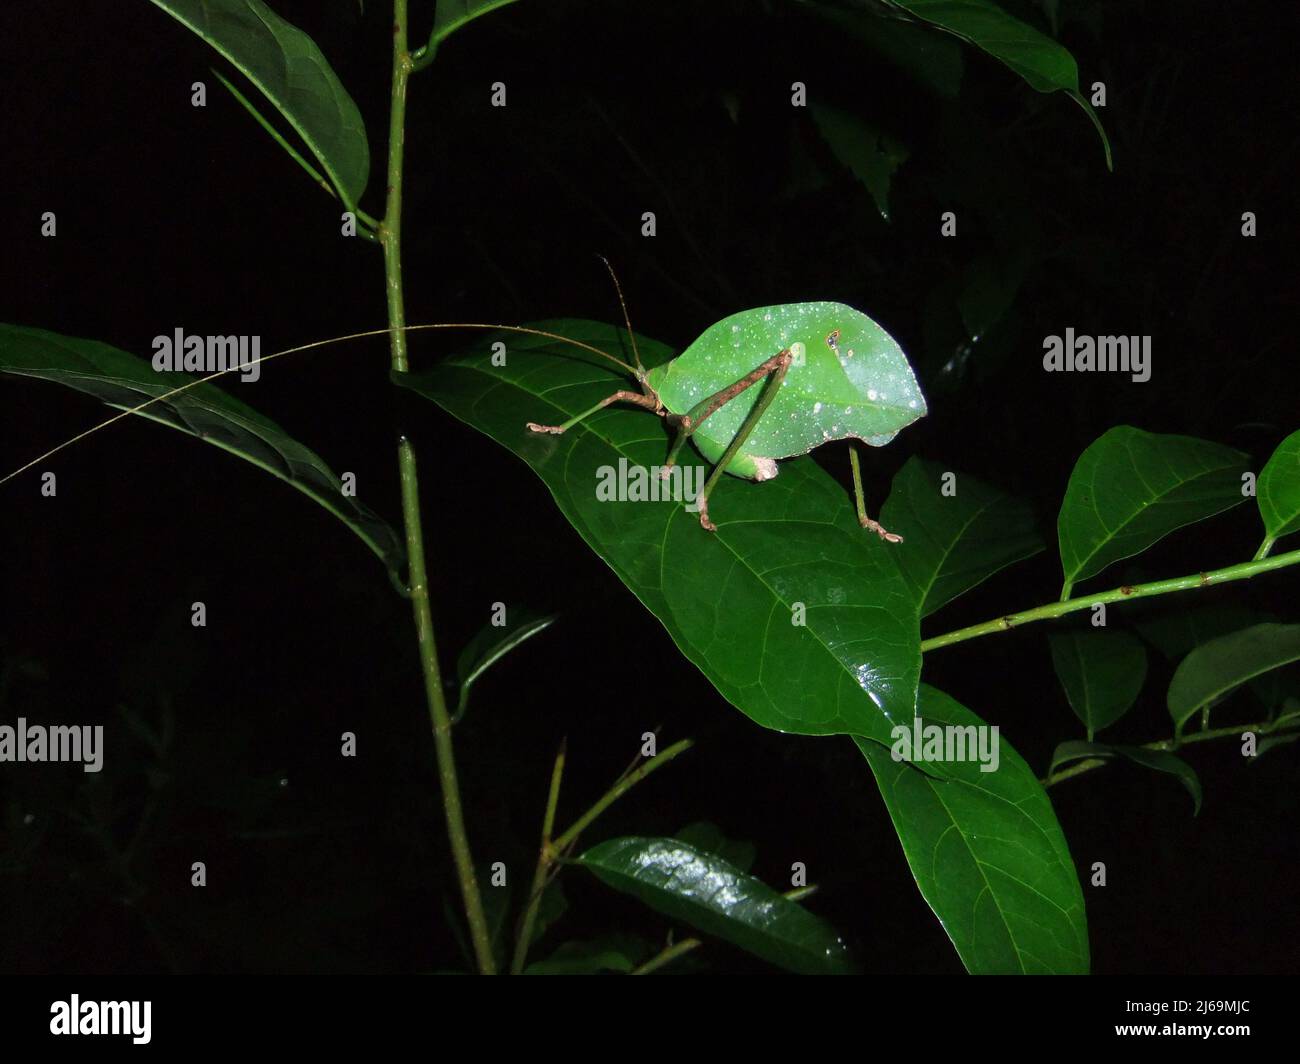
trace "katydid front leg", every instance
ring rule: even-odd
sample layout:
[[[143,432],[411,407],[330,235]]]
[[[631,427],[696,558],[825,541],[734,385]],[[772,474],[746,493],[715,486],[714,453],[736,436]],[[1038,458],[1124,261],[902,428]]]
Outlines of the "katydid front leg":
[[[903,536],[888,531],[878,522],[868,516],[866,508],[857,448],[854,439],[849,439],[849,445],[850,461],[854,487],[855,500],[859,522],[862,527],[878,533],[883,540],[893,543],[903,543]]]
[[[794,357],[789,349],[783,349],[742,378],[697,404],[685,415],[668,415],[677,424],[678,432],[660,476],[667,477],[682,446],[705,419],[760,380],[768,379],[758,399],[705,482],[696,500],[701,526],[708,531],[717,531],[708,514],[708,496],[728,465],[740,450],[776,396]]]
[[[615,402],[628,402],[662,415],[663,408],[657,397],[652,394],[644,394],[626,390],[619,390],[592,407],[559,425],[551,426],[530,422],[525,426],[534,432],[559,435],[592,414]]]

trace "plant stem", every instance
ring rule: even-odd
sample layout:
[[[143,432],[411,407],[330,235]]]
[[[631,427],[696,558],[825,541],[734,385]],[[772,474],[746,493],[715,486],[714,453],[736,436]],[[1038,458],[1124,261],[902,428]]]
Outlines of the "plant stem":
[[[1173,751],[1188,744],[1239,736],[1245,733],[1268,734],[1277,729],[1277,722],[1265,722],[1227,726],[1215,729],[1208,729],[1178,738],[1159,740],[1141,744],[1141,748],[1156,751]],[[1040,781],[1045,788],[1107,764],[1112,758],[1088,758],[1048,776]]]
[[[420,495],[415,453],[409,439],[401,438],[398,451],[402,504],[407,547],[411,603],[417,635],[427,701],[431,720],[449,838],[474,951],[481,974],[496,974],[488,929],[465,828],[455,764],[451,728],[440,670],[432,620],[420,514]],[[401,205],[406,89],[412,63],[407,48],[407,0],[394,0],[393,61],[386,211],[379,230],[384,256],[392,367],[395,372],[407,372],[407,349],[401,267]]]
[[[649,974],[670,963],[678,957],[692,951],[703,944],[699,938],[687,938],[666,948],[628,974],[633,975],[644,975]]]
[[[1090,608],[1096,604],[1117,602],[1186,590],[1251,578],[1260,574],[1300,563],[1300,549],[1271,557],[1258,557],[1254,560],[1212,571],[1136,585],[1125,586],[1092,595],[1087,595],[1041,606],[1020,613],[1010,614],[925,640],[920,644],[923,652],[937,649],[978,637],[1008,630],[1033,622],[1059,617],[1069,613]]]
[[[627,774],[618,781],[585,813],[565,832],[554,841],[552,848],[554,852],[562,852],[610,805],[644,778],[693,746],[693,740],[685,739],[674,744],[650,759],[634,771]]]
[[[512,975],[522,973],[531,941],[542,894],[546,886],[552,855],[551,839],[566,756],[567,742],[562,742],[555,761],[544,815],[538,859],[528,897],[528,901],[516,942],[516,946],[510,970]]]

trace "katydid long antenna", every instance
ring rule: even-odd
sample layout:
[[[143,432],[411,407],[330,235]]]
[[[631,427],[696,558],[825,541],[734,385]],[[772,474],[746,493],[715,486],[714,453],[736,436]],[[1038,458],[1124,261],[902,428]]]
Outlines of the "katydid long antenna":
[[[621,286],[613,267],[604,255],[598,254],[597,256],[604,264],[614,284],[624,319],[636,365],[636,375],[639,383],[645,383],[646,371],[640,359],[635,336]]]
[[[129,416],[141,413],[157,403],[164,402],[197,386],[232,372],[242,372],[252,365],[262,363],[288,355],[347,341],[389,334],[396,331],[407,332],[437,329],[481,329],[512,332],[543,337],[569,344],[611,362],[641,381],[645,372],[638,359],[637,368],[589,344],[548,331],[524,326],[478,323],[436,323],[370,330],[303,344],[259,357],[243,365],[237,364],[190,381],[109,418],[76,435],[1,478],[0,485],[4,484],[72,445]]]

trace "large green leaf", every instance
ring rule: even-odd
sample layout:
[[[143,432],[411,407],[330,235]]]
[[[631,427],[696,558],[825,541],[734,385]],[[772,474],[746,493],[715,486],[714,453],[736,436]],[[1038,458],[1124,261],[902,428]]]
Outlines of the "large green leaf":
[[[1274,539],[1300,530],[1300,430],[1287,437],[1278,447],[1261,472],[1257,486],[1258,504],[1268,536]]]
[[[514,2],[514,0],[436,0],[434,27],[430,39],[430,47],[436,48],[445,38],[475,19]]]
[[[947,471],[943,465],[911,457],[894,477],[890,494],[881,511],[882,524],[904,536],[895,557],[921,604],[922,617],[930,614],[1013,562],[1032,556],[1045,547],[1035,528],[1033,510],[1025,503],[963,473],[945,481]],[[945,484],[951,484],[951,493],[945,494]]]
[[[520,456],[541,477],[569,522],[663,624],[680,649],[732,703],[763,726],[803,734],[853,733],[887,740],[892,722],[911,720],[920,665],[917,602],[894,562],[895,547],[860,528],[848,493],[809,458],[783,462],[777,478],[762,484],[722,477],[709,503],[718,532],[706,533],[684,501],[601,501],[597,478],[613,479],[620,469],[655,491],[664,483],[646,472],[664,461],[669,441],[664,424],[646,411],[611,405],[560,436],[529,433],[526,422],[561,422],[629,384],[593,356],[545,338],[506,335],[506,366],[491,364],[491,337],[478,349],[422,374],[393,374],[394,382],[425,396]],[[617,352],[623,336],[614,326],[567,319],[537,327]],[[649,366],[668,359],[668,348],[641,337],[640,353]],[[681,463],[704,471],[695,454],[683,451]]]
[[[1179,665],[1171,681],[1167,698],[1168,709],[1179,733],[1189,718],[1225,697],[1240,685],[1257,676],[1300,659],[1300,624],[1261,623],[1214,639],[1192,650]]]
[[[983,772],[977,760],[950,762],[950,779],[939,780],[894,759],[890,749],[860,738],[855,739],[876,778],[920,891],[940,921],[969,972],[976,974],[1086,974],[1090,963],[1082,889],[1064,837],[1047,796],[1032,771],[1009,743],[1000,738],[997,771]],[[917,712],[925,724],[986,727],[986,723],[940,690],[922,684]]]
[[[210,44],[255,84],[302,138],[321,163],[348,209],[355,211],[369,176],[369,149],[361,113],[312,39],[258,0],[152,0],[156,4]]]
[[[1071,475],[1058,520],[1058,536],[1066,586],[1095,575],[1115,561],[1138,554],[1174,530],[1209,517],[1243,502],[1242,475],[1246,470],[1246,456],[1238,451],[1196,438],[1149,433],[1129,426],[1118,426],[1109,430],[1082,453]]]
[[[1142,688],[1147,672],[1146,651],[1140,640],[1127,631],[1081,630],[1053,634],[1049,638],[1054,667],[1073,711],[1086,727],[1089,741],[1100,730],[1120,719],[1133,704]]]
[[[1063,91],[1076,101],[1089,117],[1102,141],[1108,167],[1112,167],[1111,147],[1105,131],[1092,107],[1079,91],[1077,62],[1065,47],[1028,24],[1010,15],[988,0],[890,0],[894,5],[970,43],[996,58],[1019,75],[1035,90],[1044,93]]]
[[[308,495],[350,527],[388,567],[395,581],[402,580],[405,561],[404,544],[392,527],[358,501],[342,494],[339,479],[316,454],[286,434],[279,426],[214,385],[205,382],[138,412],[140,416],[188,433],[247,460]],[[194,380],[186,374],[156,371],[146,360],[97,341],[69,337],[39,329],[0,324],[0,372],[52,381],[84,392],[119,410],[127,410]]]
[[[714,855],[699,850],[680,839],[627,837],[605,841],[583,853],[578,861],[612,888],[633,896],[651,908],[786,969],[807,974],[835,974],[853,971],[853,959],[831,925],[761,882]]]

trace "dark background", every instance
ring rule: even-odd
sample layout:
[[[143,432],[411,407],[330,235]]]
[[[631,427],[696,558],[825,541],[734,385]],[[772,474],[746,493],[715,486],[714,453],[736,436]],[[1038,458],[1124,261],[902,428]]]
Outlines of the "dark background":
[[[1206,437],[1251,452],[1257,469],[1297,422],[1292,366],[1289,195],[1295,164],[1293,35],[1278,23],[1285,4],[1060,2],[1060,37],[1079,59],[1082,85],[1106,82],[1114,174],[1085,115],[1064,96],[1040,96],[999,63],[967,47],[960,97],[932,93],[815,13],[784,4],[521,3],[457,33],[411,88],[404,270],[410,322],[620,316],[597,251],[615,263],[638,331],[681,347],[726,313],[761,304],[832,298],[863,308],[896,336],[917,367],[931,414],[871,459],[868,488],[877,505],[906,456],[919,453],[1034,500],[1047,541],[1074,458],[1113,424]],[[465,967],[448,919],[456,898],[409,615],[374,559],[340,523],[273,478],[193,439],[132,418],[40,466],[58,473],[58,498],[42,499],[36,470],[0,488],[2,720],[104,723],[109,757],[99,776],[51,765],[0,767],[0,971],[416,971]],[[569,764],[559,819],[573,819],[623,770],[647,729],[699,744],[608,812],[587,838],[670,833],[703,818],[757,847],[756,873],[779,886],[799,860],[822,889],[811,905],[841,928],[869,972],[960,972],[960,962],[915,887],[870,774],[850,742],[764,732],[723,702],[563,518],[518,460],[428,404],[388,386],[386,344],[371,339],[282,360],[234,391],[359,482],[361,499],[398,524],[394,437],[409,433],[421,454],[437,633],[447,666],[499,601],[561,614],[561,620],[486,676],[456,742],[476,859],[507,862],[518,901],[530,874],[552,755],[567,735]],[[101,340],[146,356],[155,333],[260,333],[264,351],[385,324],[379,250],[339,236],[338,210],[216,84],[209,48],[146,0],[108,4],[6,5],[0,23],[5,263],[0,319]],[[1189,750],[1207,792],[1200,817],[1174,779],[1116,765],[1050,792],[1077,863],[1107,862],[1109,886],[1085,889],[1096,972],[1281,972],[1297,968],[1296,747],[1245,766],[1234,742]],[[929,654],[924,676],[991,722],[1040,770],[1057,742],[1080,734],[1050,667],[1046,625]],[[387,3],[275,1],[276,10],[314,36],[361,108],[372,136],[368,211],[381,214],[388,78]],[[911,156],[895,177],[888,224],[788,95],[793,80],[905,141]],[[5,473],[105,415],[95,401],[43,382],[0,380],[0,465]],[[1262,536],[1253,504],[1181,532],[1090,586],[1198,571],[1249,558]],[[1153,379],[1041,372],[1042,337],[1065,330],[1153,336]],[[564,876],[570,911],[541,948],[618,931],[661,942],[666,922],[574,871]],[[1052,550],[991,580],[926,623],[929,635],[1055,598],[1061,575]],[[1010,308],[978,343],[967,342],[955,304],[964,284],[1019,274]],[[1167,664],[1153,653],[1146,691],[1113,737],[1138,742],[1167,735]],[[1197,596],[1198,602],[1244,602],[1295,619],[1291,571]],[[698,963],[722,972],[764,969],[728,947],[708,945]],[[411,339],[413,366],[428,367],[457,343],[441,333]],[[1262,711],[1243,693],[1217,720],[1255,720]],[[939,239],[943,210],[959,213],[958,238]],[[343,730],[358,733],[360,757],[338,757]],[[488,107],[490,83],[507,83],[509,107]],[[192,81],[209,83],[208,108],[190,107]],[[640,237],[641,211],[657,211],[659,236]],[[193,860],[208,864],[207,889],[188,886]],[[1241,211],[1257,212],[1259,236],[1240,237]],[[58,238],[38,236],[44,210],[57,212]],[[1041,6],[1004,5],[1044,28]],[[189,626],[193,601],[207,603],[207,628]],[[416,0],[413,39],[431,22]]]

